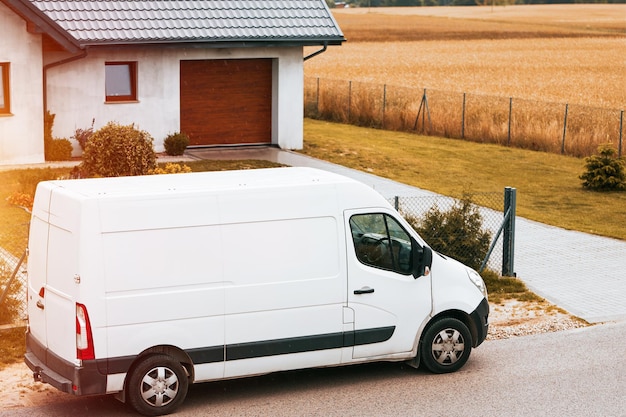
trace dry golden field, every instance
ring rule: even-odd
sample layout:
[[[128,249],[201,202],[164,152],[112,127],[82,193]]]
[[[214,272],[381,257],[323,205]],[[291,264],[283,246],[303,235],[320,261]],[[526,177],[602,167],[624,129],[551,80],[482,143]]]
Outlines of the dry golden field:
[[[305,76],[310,77],[440,90],[492,95],[616,109],[626,109],[626,4],[572,5],[524,5],[489,7],[438,7],[334,9],[334,15],[348,41],[341,46],[336,46],[305,63]]]

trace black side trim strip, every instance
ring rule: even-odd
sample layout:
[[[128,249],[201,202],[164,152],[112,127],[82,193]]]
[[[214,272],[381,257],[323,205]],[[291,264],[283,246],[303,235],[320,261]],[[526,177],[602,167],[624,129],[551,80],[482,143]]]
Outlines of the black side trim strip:
[[[226,345],[226,361],[245,359],[286,354],[307,352],[345,347],[383,342],[391,338],[395,330],[395,326],[388,327],[368,329],[339,333],[334,333],[299,337],[237,344]]]
[[[225,354],[223,346],[214,346],[216,347],[197,348],[186,350],[186,352],[189,356],[194,364],[211,363],[220,362],[224,361],[224,356]]]
[[[377,343],[385,341],[390,339],[393,334],[395,330],[395,326],[389,326],[391,327],[376,328],[370,329],[358,330],[354,332],[354,345],[357,346],[361,345]]]

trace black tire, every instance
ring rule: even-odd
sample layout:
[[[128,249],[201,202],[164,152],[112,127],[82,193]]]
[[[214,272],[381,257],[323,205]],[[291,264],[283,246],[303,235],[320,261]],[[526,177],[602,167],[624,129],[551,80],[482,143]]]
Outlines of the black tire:
[[[465,324],[458,319],[450,318],[442,318],[433,323],[426,331],[423,337],[421,345],[421,362],[430,372],[437,373],[447,373],[456,371],[462,367],[467,361],[470,355],[472,344],[471,333]]]
[[[126,396],[128,404],[141,414],[148,416],[156,416],[172,413],[185,399],[188,387],[188,377],[182,365],[165,354],[150,355],[136,365],[131,372],[126,388]]]

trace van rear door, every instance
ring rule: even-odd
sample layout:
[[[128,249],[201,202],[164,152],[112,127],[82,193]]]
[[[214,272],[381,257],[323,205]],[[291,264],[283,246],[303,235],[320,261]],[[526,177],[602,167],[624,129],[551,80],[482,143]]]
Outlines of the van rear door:
[[[423,276],[416,279],[412,276],[412,246],[410,236],[401,222],[394,217],[393,213],[382,210],[376,212],[361,210],[345,211],[345,224],[347,235],[353,237],[347,241],[348,287],[348,305],[354,312],[354,340],[353,359],[366,358],[408,352],[412,350],[417,333],[423,322],[429,317],[431,310],[431,285],[430,276]]]
[[[27,267],[28,275],[27,302],[29,322],[29,328],[32,335],[42,346],[47,347],[46,318],[44,302],[46,279],[47,255],[47,251],[49,228],[49,206],[51,194],[51,189],[49,184],[41,183],[38,188],[33,206],[32,216],[30,224],[29,237],[29,254]]]
[[[65,196],[62,188],[48,184],[37,191],[38,200],[34,204],[29,243],[29,287],[28,304],[30,331],[42,346],[46,347],[56,355],[68,361],[74,361],[76,357],[76,300],[77,286],[74,280],[78,272],[78,260],[79,249],[77,231],[80,218],[78,202]]]

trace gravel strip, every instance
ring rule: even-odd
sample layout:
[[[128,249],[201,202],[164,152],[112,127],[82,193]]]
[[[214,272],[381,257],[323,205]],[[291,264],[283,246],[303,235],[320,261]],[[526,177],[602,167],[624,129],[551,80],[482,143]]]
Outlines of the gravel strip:
[[[487,340],[507,339],[513,337],[524,336],[542,333],[561,331],[589,326],[588,323],[546,302],[522,302],[515,300],[507,300],[500,304],[490,304],[490,326]]]

